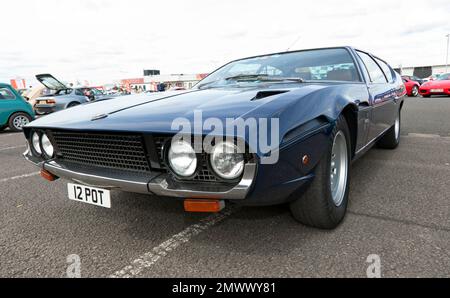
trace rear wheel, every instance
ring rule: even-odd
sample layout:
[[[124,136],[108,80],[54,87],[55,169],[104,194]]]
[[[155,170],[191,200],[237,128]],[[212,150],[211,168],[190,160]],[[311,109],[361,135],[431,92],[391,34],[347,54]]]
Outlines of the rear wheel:
[[[412,89],[411,94],[412,97],[417,97],[419,93],[419,88],[416,86],[415,85]]]
[[[37,109],[34,107],[34,110],[35,114],[40,115],[38,116],[45,115],[45,112],[42,112]]]
[[[17,112],[19,113],[15,113],[9,118],[8,125],[11,131],[17,132],[22,130],[25,125],[31,122],[31,118],[28,114],[21,112]]]
[[[315,169],[315,177],[311,184],[304,194],[296,200],[290,204],[290,209],[295,219],[306,225],[318,228],[327,229],[332,229],[339,225],[345,216],[348,202],[349,184],[349,176],[351,153],[350,133],[346,119],[341,115],[338,120],[334,129],[331,135],[327,150],[324,156]]]
[[[66,107],[69,108],[76,106],[81,104],[78,102],[72,102]]]
[[[377,146],[381,148],[388,149],[395,149],[399,144],[400,140],[401,118],[400,109],[399,111],[394,124],[377,143]]]

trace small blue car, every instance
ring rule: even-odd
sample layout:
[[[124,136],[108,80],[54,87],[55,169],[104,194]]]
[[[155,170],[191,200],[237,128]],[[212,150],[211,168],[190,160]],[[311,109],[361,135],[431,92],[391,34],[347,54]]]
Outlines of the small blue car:
[[[21,131],[24,126],[29,123],[34,119],[35,115],[31,106],[11,85],[0,83],[0,131],[5,129],[5,128],[9,127],[11,131]]]
[[[286,52],[251,57],[230,62],[212,73],[190,90],[144,94],[94,103],[51,114],[28,125],[24,130],[30,149],[24,153],[25,158],[41,168],[42,177],[52,181],[62,176],[70,181],[67,186],[69,200],[111,208],[111,188],[163,197],[184,199],[185,211],[204,212],[218,212],[228,203],[252,206],[271,205],[287,203],[295,219],[306,225],[326,229],[334,228],[343,220],[348,205],[351,163],[375,145],[381,148],[394,149],[399,145],[401,113],[406,92],[401,77],[383,60],[367,52],[348,47],[337,47]]]

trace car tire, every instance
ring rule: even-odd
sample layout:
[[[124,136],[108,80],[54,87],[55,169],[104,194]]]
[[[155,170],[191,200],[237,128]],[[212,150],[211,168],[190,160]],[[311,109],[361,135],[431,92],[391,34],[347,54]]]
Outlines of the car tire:
[[[11,115],[8,122],[8,127],[9,127],[11,131],[16,132],[22,131],[22,127],[27,124],[31,122],[32,118],[27,114],[22,112],[18,112]]]
[[[69,103],[70,104],[66,107],[69,108],[76,106],[81,104],[78,102],[73,102]]]
[[[377,143],[378,148],[389,149],[394,149],[398,146],[400,141],[401,123],[401,114],[399,109],[395,123],[383,136]]]
[[[45,115],[45,112],[42,112],[38,110],[35,108],[34,109],[35,114],[40,116]]]
[[[332,229],[338,226],[345,216],[348,202],[349,186],[350,180],[351,142],[350,132],[345,117],[341,115],[338,119],[329,139],[328,146],[324,155],[315,169],[315,176],[313,180],[302,196],[290,203],[290,209],[294,218],[301,223],[313,227],[323,229]],[[340,166],[335,166],[337,161]]]
[[[411,97],[417,97],[419,93],[419,88],[416,86],[415,85],[412,89],[411,93]]]

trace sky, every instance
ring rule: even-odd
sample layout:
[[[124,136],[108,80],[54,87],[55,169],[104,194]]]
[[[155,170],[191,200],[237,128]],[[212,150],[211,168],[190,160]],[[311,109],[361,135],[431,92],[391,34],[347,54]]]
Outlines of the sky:
[[[141,77],[144,69],[160,69],[162,74],[197,73],[207,73],[234,59],[261,54],[284,51],[288,48],[292,50],[332,46],[350,45],[371,52],[387,61],[394,67],[445,64],[447,44],[446,34],[450,33],[450,0],[375,0],[315,1],[291,0],[125,0],[15,0],[1,2],[0,27],[0,82],[8,82],[13,78],[25,78],[28,85],[37,85],[33,75],[40,73],[50,73],[64,81],[88,81],[91,85],[110,83],[119,79]]]

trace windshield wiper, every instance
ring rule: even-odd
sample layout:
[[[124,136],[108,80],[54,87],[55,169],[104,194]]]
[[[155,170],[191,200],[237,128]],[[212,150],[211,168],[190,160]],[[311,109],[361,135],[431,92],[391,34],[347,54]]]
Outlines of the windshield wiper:
[[[232,80],[235,81],[254,81],[275,82],[283,82],[288,81],[302,83],[306,81],[303,78],[299,77],[288,77],[270,76],[266,74],[241,74],[237,75],[224,78],[223,80],[228,81]],[[222,80],[223,79],[218,79],[220,80],[217,80],[201,84],[196,88],[200,89],[204,89],[204,87],[211,85],[218,82]]]
[[[249,74],[245,75],[238,75],[230,77],[225,78],[225,80],[250,81],[270,81],[274,82],[291,81],[303,83],[305,79],[298,77],[288,77],[270,76],[266,74],[253,74],[247,75]]]
[[[290,81],[302,83],[306,81],[302,78],[300,77],[268,77],[262,80],[269,81],[274,81],[278,82],[286,81]]]
[[[218,82],[222,80],[228,81],[232,80],[239,81],[256,81],[263,80],[269,75],[261,74],[240,74],[238,75],[232,76],[205,83],[198,85],[197,89],[204,89],[204,87],[211,85]]]
[[[265,74],[240,74],[238,75],[233,76],[229,77],[226,77],[225,80],[235,80],[240,81],[249,80],[253,81],[254,80],[263,80],[269,76]]]

